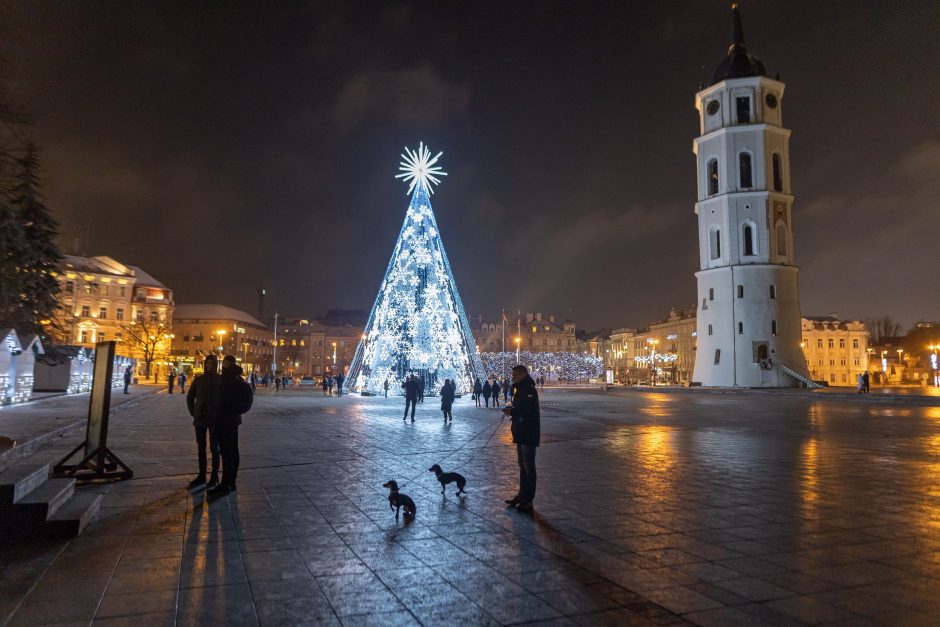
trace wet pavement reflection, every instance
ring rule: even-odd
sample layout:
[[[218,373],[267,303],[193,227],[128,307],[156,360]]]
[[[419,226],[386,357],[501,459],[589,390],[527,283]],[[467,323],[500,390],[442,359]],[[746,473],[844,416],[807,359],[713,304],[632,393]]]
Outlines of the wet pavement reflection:
[[[259,395],[241,430],[242,467],[237,491],[212,503],[184,489],[196,465],[190,425],[181,399],[162,395],[114,421],[110,445],[135,469],[135,480],[108,487],[100,516],[72,542],[5,550],[0,617],[12,625],[64,623],[217,624],[494,624],[552,621],[556,624],[937,624],[940,606],[940,407],[819,397],[641,392],[592,393],[548,390],[542,397],[542,443],[537,458],[539,481],[534,515],[504,509],[503,499],[515,493],[518,470],[508,428],[499,412],[459,399],[452,424],[445,425],[434,397],[420,405],[416,424],[401,422],[401,399],[326,397],[306,391]],[[418,506],[415,521],[395,520],[381,484],[394,478]],[[467,497],[444,494],[428,467],[434,463],[467,476]]]

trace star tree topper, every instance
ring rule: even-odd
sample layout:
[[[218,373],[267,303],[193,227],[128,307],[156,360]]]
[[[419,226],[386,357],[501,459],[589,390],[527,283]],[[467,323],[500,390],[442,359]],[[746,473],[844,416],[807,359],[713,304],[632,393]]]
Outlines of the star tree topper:
[[[444,152],[440,152],[432,158],[430,150],[420,141],[418,150],[412,150],[407,147],[404,148],[405,152],[401,154],[402,160],[398,169],[402,172],[394,177],[410,183],[406,194],[411,194],[415,187],[420,183],[430,194],[434,194],[432,185],[440,184],[441,180],[437,177],[448,175],[440,167],[435,165]]]

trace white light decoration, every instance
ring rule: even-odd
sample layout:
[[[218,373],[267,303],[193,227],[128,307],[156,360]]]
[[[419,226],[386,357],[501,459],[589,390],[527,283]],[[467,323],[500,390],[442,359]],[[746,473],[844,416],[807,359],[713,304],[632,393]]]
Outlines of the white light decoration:
[[[433,157],[422,141],[417,150],[405,149],[398,177],[409,183],[411,198],[400,233],[361,340],[351,363],[345,386],[348,390],[376,394],[383,391],[386,379],[392,392],[400,392],[400,385],[405,376],[415,373],[425,381],[426,394],[436,393],[446,377],[455,382],[458,392],[470,393],[475,378],[483,376],[483,370],[443,244],[430,201],[431,186],[440,183],[439,176],[445,175],[436,164],[442,153]]]
[[[562,352],[550,352],[536,353],[528,351],[521,351],[518,358],[515,351],[482,353],[481,356],[487,376],[503,378],[509,376],[509,369],[518,363],[526,366],[533,377],[541,375],[551,379],[566,381],[577,381],[600,377],[604,373],[603,359],[589,354]]]
[[[395,176],[410,183],[406,193],[411,194],[416,187],[424,186],[429,194],[434,194],[432,185],[440,184],[439,176],[444,176],[448,174],[442,171],[439,166],[435,165],[444,152],[440,152],[432,158],[429,150],[421,141],[417,150],[413,151],[407,147],[403,148],[406,152],[401,155],[403,159],[400,164],[401,173]]]

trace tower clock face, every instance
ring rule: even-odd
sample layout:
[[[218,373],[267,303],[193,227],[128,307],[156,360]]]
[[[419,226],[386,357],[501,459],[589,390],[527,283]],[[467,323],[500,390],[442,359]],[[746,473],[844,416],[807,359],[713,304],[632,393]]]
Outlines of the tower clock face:
[[[712,100],[708,102],[706,110],[709,115],[715,115],[719,111],[720,105],[717,100]]]
[[[771,93],[766,94],[765,102],[769,108],[773,109],[777,107],[778,101],[776,95]]]

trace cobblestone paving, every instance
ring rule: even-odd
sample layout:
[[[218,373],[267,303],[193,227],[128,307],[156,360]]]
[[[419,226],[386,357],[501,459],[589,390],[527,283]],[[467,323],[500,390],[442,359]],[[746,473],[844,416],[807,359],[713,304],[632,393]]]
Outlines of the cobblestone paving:
[[[466,397],[456,402],[453,426],[444,426],[434,398],[421,405],[416,424],[401,422],[402,399],[328,398],[307,390],[259,396],[241,431],[242,467],[237,492],[210,504],[184,488],[196,466],[192,430],[180,396],[160,395],[117,417],[112,426],[111,446],[137,472],[134,480],[110,487],[97,520],[77,539],[47,547],[4,547],[0,619],[10,624],[200,624],[487,625],[525,623],[560,625],[940,624],[940,407],[894,406],[856,401],[690,394],[546,392],[543,397],[543,444],[538,453],[539,484],[534,516],[505,509],[501,500],[514,494],[518,474],[506,424],[495,409],[476,409]],[[380,484],[393,477],[417,503],[416,521],[395,520]],[[434,462],[468,476],[467,497],[443,496],[428,467]]]

